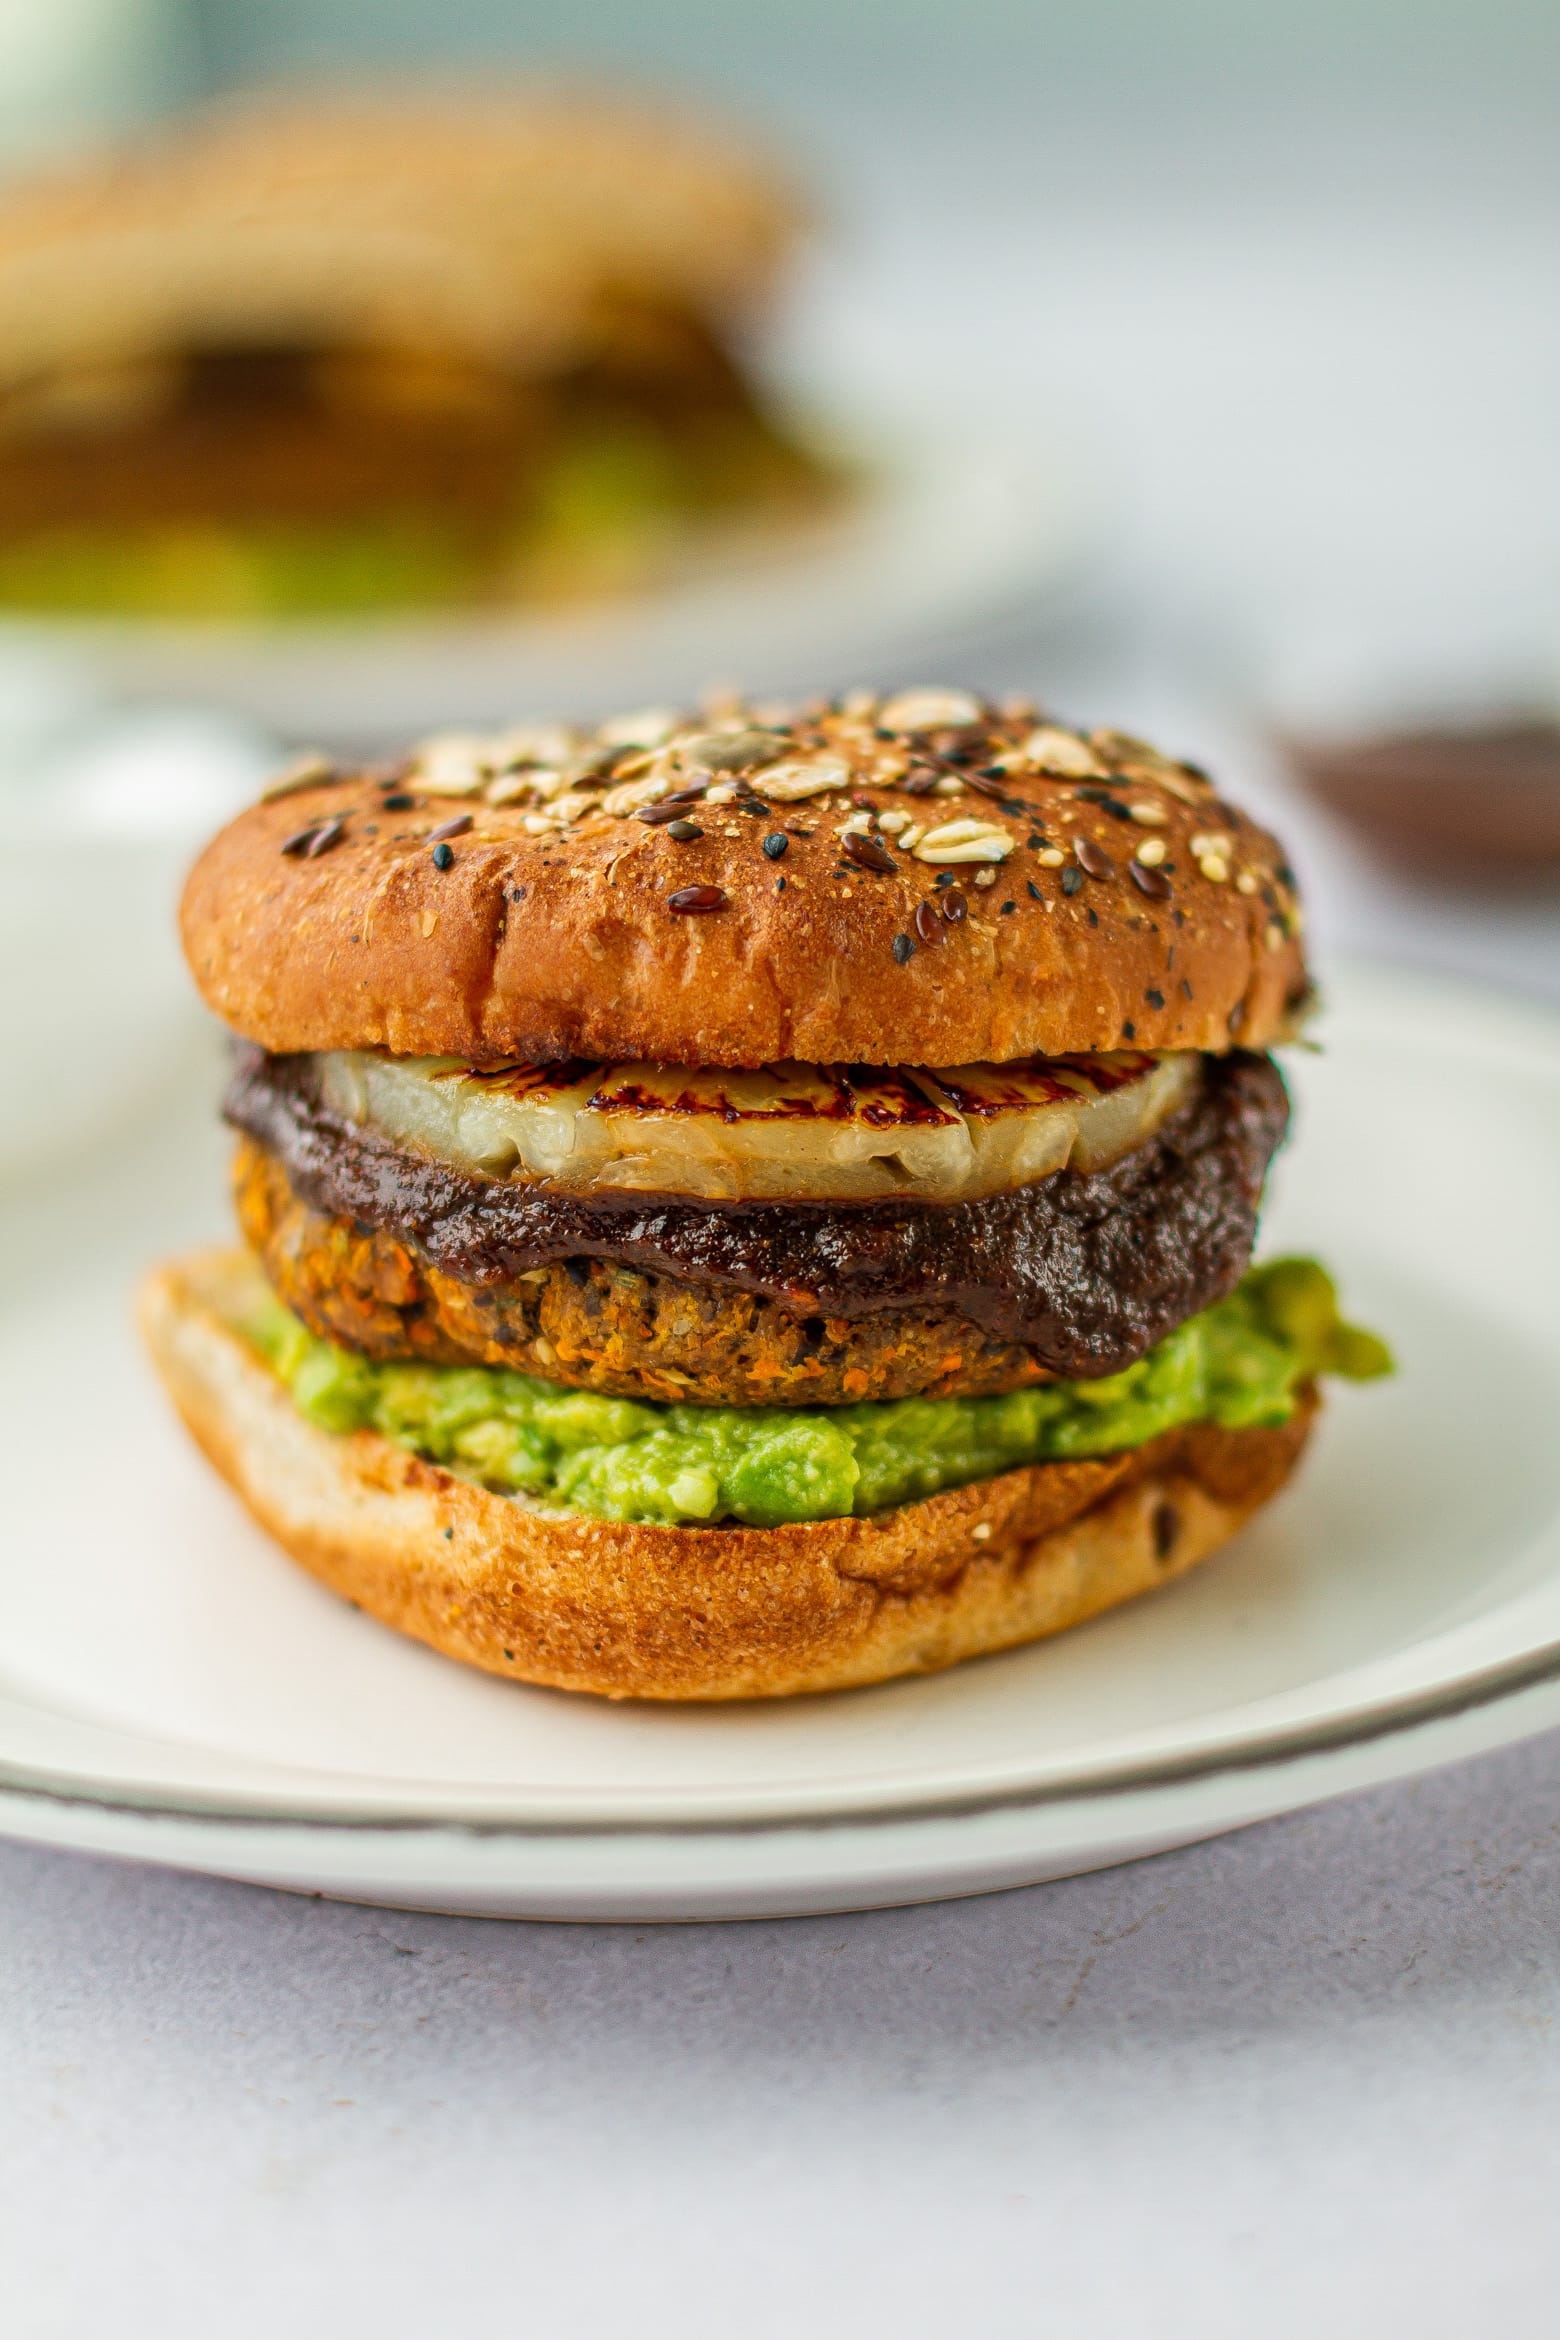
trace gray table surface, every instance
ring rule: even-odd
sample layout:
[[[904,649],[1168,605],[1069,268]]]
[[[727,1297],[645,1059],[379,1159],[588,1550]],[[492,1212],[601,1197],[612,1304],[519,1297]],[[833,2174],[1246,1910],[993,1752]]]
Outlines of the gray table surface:
[[[21,2336],[406,2335],[481,2330],[1124,2336],[1551,2334],[1560,2253],[1560,1740],[1553,1740],[1114,1873],[963,1904],[837,1920],[655,1931],[503,1925],[389,1914],[0,1846],[0,2324]],[[1055,679],[1082,710],[1168,724],[1185,747],[1242,755],[1235,708],[1255,669],[1248,619],[1304,625],[1335,590],[1369,611],[1430,569],[1462,577],[1471,610],[1492,578],[1545,606],[1560,472],[1553,400],[1560,359],[1548,226],[1519,205],[1492,219],[1207,215],[1168,202],[1151,217],[1077,219],[1041,260],[1047,294],[1012,335],[1048,391],[1082,401],[1134,467],[1131,520],[1093,633],[985,652],[992,680]],[[1291,806],[1326,943],[1360,944],[1560,995],[1560,934],[1552,904],[1505,911],[1394,888]],[[819,294],[818,325],[873,353],[963,351],[984,303],[1009,300],[1029,225],[988,226],[975,263],[939,184],[904,229],[857,254],[878,293]],[[1249,754],[1257,794],[1277,784]]]
[[[279,2332],[831,2333],[1201,2335],[1203,2340],[1353,2334],[1549,2336],[1560,2264],[1560,1739],[1114,1872],[976,1901],[850,1918],[688,1929],[558,1928],[402,1915],[0,1847],[4,2084],[0,2092],[0,2281],[26,2334],[144,2333],[165,2340],[269,2340]]]

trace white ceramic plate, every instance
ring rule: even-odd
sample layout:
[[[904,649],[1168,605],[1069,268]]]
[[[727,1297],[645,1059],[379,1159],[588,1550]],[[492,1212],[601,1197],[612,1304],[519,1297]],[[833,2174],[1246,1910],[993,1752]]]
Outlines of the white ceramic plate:
[[[255,1532],[185,1442],[138,1358],[125,1314],[134,1273],[145,1256],[221,1226],[220,1140],[194,1095],[154,1136],[0,1219],[0,1409],[11,1463],[0,1499],[0,1826],[15,1835],[347,1897],[493,1914],[641,1920],[834,1910],[989,1890],[1130,1858],[1522,1736],[1560,1720],[1560,1023],[1527,1006],[1375,972],[1340,983],[1324,1056],[1295,1062],[1301,1136],[1280,1166],[1266,1244],[1315,1248],[1337,1268],[1351,1306],[1398,1345],[1403,1371],[1393,1384],[1338,1391],[1303,1481],[1235,1544],[1179,1585],[1055,1642],[883,1689],[742,1709],[618,1707],[486,1680],[404,1642],[313,1586]]]
[[[712,683],[738,682],[755,693],[787,693],[872,679],[888,663],[897,674],[1015,606],[1039,609],[1071,583],[1100,527],[1099,494],[1092,462],[1071,427],[1032,415],[1020,426],[969,413],[956,425],[886,412],[870,429],[838,434],[842,449],[874,477],[848,516],[792,543],[751,548],[659,590],[584,606],[575,612],[283,625],[11,622],[6,635],[70,647],[118,694],[216,704],[290,738],[353,746],[392,742],[445,726],[500,724],[518,717],[691,699]]]

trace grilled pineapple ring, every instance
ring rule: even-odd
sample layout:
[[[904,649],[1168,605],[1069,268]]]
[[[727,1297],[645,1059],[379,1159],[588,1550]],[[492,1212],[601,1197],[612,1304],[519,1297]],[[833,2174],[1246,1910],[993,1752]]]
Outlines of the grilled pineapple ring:
[[[1064,1167],[1099,1169],[1141,1145],[1192,1093],[1200,1076],[1195,1053],[1116,1052],[941,1069],[783,1065],[747,1071],[640,1064],[568,1063],[475,1069],[448,1058],[396,1059],[363,1051],[322,1057],[323,1100],[341,1117],[427,1155],[487,1177],[546,1183],[573,1192],[673,1194],[719,1201],[923,1199],[940,1202],[974,1199],[1029,1183]]]

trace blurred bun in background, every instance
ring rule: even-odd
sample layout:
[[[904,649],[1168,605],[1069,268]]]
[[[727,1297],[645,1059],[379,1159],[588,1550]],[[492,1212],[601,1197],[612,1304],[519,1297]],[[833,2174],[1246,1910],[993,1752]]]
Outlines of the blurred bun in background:
[[[261,619],[558,602],[656,579],[713,533],[800,519],[831,500],[832,474],[771,411],[740,353],[798,239],[802,219],[790,193],[735,135],[652,106],[545,86],[260,96],[197,114],[102,159],[13,182],[0,200],[0,608],[58,614]]]

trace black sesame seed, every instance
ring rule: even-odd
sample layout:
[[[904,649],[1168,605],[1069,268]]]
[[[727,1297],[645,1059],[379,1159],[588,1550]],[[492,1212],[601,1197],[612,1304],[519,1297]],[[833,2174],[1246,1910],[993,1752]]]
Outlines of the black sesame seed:
[[[787,881],[783,874],[776,879],[775,891],[782,894],[785,889]]]
[[[892,949],[893,957],[898,964],[903,965],[908,962],[915,950],[915,942],[909,934],[900,933],[893,938]]]
[[[955,873],[949,869],[938,872],[934,882],[937,889],[945,889],[956,884],[957,880]]]
[[[1135,1024],[1130,1021],[1125,1021],[1122,1027],[1123,1037],[1130,1042],[1135,1039]]]
[[[388,812],[400,812],[414,809],[416,800],[413,796],[401,791],[397,791],[384,796],[381,801],[382,809]]]
[[[1189,1003],[1194,997],[1193,987],[1188,979],[1182,978],[1180,984],[1180,989],[1183,996]]]
[[[452,849],[448,842],[441,841],[433,847],[431,856],[434,866],[441,871],[447,871],[453,864],[455,857]]]
[[[788,850],[789,838],[784,832],[775,831],[766,835],[762,841],[762,850],[769,859],[776,860],[782,858]]]
[[[1045,900],[1042,890],[1034,880],[1028,880],[1027,885],[1027,891],[1031,898],[1037,902]]]
[[[1061,873],[1061,884],[1064,894],[1071,896],[1076,895],[1081,889],[1084,882],[1084,874],[1081,868],[1075,865],[1068,865]]]
[[[1097,928],[1099,923],[1097,912],[1091,906],[1086,913],[1088,923],[1091,928]]]
[[[1157,988],[1151,987],[1146,990],[1144,995],[1146,1003],[1156,1010],[1163,1010],[1165,1003],[1163,995]]]
[[[1001,915],[1008,915],[1014,913],[1017,907],[1016,902],[1012,900],[1008,900],[1003,903],[1001,907]]]
[[[526,894],[526,888],[522,885],[515,885],[511,891],[511,900],[517,903],[524,899]]]
[[[1026,847],[1031,850],[1037,850],[1043,848],[1046,842],[1045,835],[1038,833],[1031,833],[1026,839]]]
[[[666,833],[669,838],[678,842],[691,842],[704,836],[704,830],[694,822],[684,819],[678,819],[666,824]]]

